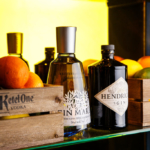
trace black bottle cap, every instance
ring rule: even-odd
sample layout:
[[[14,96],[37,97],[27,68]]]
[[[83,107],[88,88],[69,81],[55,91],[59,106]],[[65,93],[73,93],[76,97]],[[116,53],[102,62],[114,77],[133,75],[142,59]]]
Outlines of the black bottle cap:
[[[101,49],[106,50],[114,50],[115,48],[115,46],[111,44],[112,45],[103,45],[102,44]]]
[[[45,47],[45,52],[55,52],[55,48],[53,47]]]

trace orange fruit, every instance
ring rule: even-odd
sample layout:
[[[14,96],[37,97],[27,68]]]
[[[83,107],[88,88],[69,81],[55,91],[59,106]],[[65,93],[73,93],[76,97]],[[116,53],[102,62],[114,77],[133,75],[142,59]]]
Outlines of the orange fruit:
[[[143,68],[137,61],[129,59],[125,59],[120,62],[122,63],[126,65],[127,65],[128,78],[132,78],[136,72],[137,72],[143,69]]]
[[[91,64],[96,62],[97,61],[99,60],[92,59],[88,59],[82,62],[84,71],[85,72],[85,76],[88,76],[88,66],[91,65]]]
[[[10,89],[15,88],[22,88],[27,81],[29,77],[29,71],[28,67],[25,62],[21,59],[17,57],[11,56],[7,56],[0,58],[0,86],[2,86],[2,87]]]
[[[125,59],[119,56],[114,56],[114,59],[117,61],[121,61]]]
[[[137,61],[143,66],[141,67],[145,68],[150,67],[150,56],[144,56],[142,57]]]
[[[29,72],[29,78],[27,82],[26,83],[23,88],[30,88],[43,87],[44,86],[43,82],[40,77],[36,74],[32,72]]]

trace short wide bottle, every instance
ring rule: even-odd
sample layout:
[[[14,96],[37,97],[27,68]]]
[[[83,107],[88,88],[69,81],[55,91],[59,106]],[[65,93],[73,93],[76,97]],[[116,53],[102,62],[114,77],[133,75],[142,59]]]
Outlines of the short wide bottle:
[[[91,104],[90,102],[91,108],[91,124],[93,128],[108,129],[118,129],[123,128],[127,126],[127,119],[128,97],[128,86],[126,80],[127,82],[127,66],[113,59],[114,57],[114,45],[102,45],[102,60],[88,67],[89,75],[89,89]]]
[[[63,85],[64,87],[64,110],[62,110],[62,111],[64,115],[64,136],[67,137],[74,135],[79,132],[82,131],[87,128],[87,126],[90,122],[90,112],[89,101],[85,76],[82,64],[75,56],[74,51],[75,53],[75,39],[76,27],[58,27],[56,28],[57,38],[57,49],[58,55],[56,59],[50,64],[50,68],[48,78],[48,83],[50,84]]]

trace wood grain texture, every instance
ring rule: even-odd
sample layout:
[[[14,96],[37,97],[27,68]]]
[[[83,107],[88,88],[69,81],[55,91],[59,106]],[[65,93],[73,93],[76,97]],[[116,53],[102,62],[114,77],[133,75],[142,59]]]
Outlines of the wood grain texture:
[[[140,99],[141,101],[142,97],[142,80],[141,79],[137,79],[132,78],[128,79],[128,86],[129,98]]]
[[[63,114],[61,113],[57,113],[59,114],[52,114],[36,116],[30,117],[22,118],[7,120],[0,121],[0,149],[2,150],[17,149],[34,146],[37,145],[47,144],[56,142],[63,141],[64,130],[63,121]]]
[[[150,101],[150,79],[145,79],[135,78],[132,78],[128,79],[129,94],[129,98],[136,100],[143,101]]]
[[[18,114],[24,114],[40,112],[53,111],[63,110],[63,103],[62,99],[61,98],[63,97],[63,86],[51,86],[50,84],[50,87],[36,88],[18,89],[0,90],[0,116],[6,116]],[[62,100],[60,101],[58,101],[58,97],[60,99]],[[57,102],[56,100],[57,97]]]
[[[128,123],[130,124],[144,126],[149,126],[150,124],[150,102],[146,102],[134,101],[130,101],[129,99],[128,114]]]
[[[128,122],[129,124],[133,122],[140,123],[141,123],[143,118],[142,111],[142,107],[141,102],[131,101],[129,101],[128,110]]]
[[[143,99],[141,100],[146,101],[150,101],[150,79],[143,79]]]

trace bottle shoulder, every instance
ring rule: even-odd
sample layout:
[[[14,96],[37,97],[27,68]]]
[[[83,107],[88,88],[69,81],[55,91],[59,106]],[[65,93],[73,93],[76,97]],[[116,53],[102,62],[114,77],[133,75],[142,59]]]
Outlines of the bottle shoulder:
[[[47,59],[40,61],[35,64],[36,65],[42,65],[46,63],[49,63],[54,60],[45,60]]]
[[[105,67],[115,67],[116,69],[119,68],[117,69],[122,68],[126,68],[128,67],[124,64],[120,62],[113,59],[105,59],[107,60],[102,60],[94,63],[90,65],[89,64],[89,68]]]
[[[52,61],[52,64],[55,64],[53,63],[58,64],[69,64],[80,63],[82,62],[75,57],[58,57]]]

